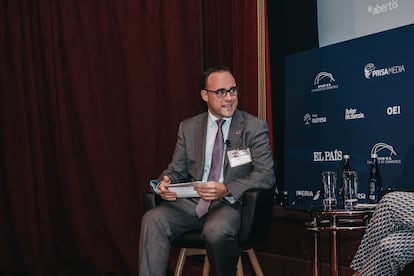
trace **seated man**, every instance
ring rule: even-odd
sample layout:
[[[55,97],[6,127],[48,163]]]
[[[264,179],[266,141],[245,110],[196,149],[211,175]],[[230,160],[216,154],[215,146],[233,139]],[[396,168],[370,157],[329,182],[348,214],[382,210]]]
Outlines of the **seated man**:
[[[155,191],[164,199],[161,204],[145,213],[142,219],[139,247],[139,276],[165,276],[168,266],[171,242],[180,235],[191,230],[201,230],[201,237],[205,241],[208,258],[213,269],[218,276],[227,276],[236,275],[237,262],[241,252],[238,240],[241,215],[242,198],[245,191],[254,188],[271,188],[275,181],[272,155],[269,143],[267,122],[237,109],[239,92],[235,79],[227,67],[220,66],[208,69],[202,74],[200,97],[207,103],[208,111],[188,119],[180,123],[175,151],[168,167],[160,176],[160,183]],[[167,184],[200,180],[207,183],[194,187],[201,198],[177,198],[176,193],[168,190]],[[245,156],[241,162],[239,156]]]
[[[414,192],[393,192],[385,195],[381,200],[375,210],[366,230],[360,245],[350,267],[356,271],[354,275],[372,276],[385,275],[389,276],[396,275],[409,263],[414,261]]]

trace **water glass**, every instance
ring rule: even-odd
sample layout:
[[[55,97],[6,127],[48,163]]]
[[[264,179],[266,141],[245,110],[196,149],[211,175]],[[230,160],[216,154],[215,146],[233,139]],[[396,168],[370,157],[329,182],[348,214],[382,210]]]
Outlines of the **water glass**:
[[[336,192],[336,183],[337,175],[335,171],[326,171],[322,172],[322,179],[324,195],[323,201],[324,209],[329,209],[327,210],[335,209],[337,204],[336,195],[335,190]]]
[[[343,174],[343,184],[344,204],[344,208],[347,209],[352,209],[357,205],[358,199],[357,195],[358,191],[358,175],[356,171],[345,171]]]

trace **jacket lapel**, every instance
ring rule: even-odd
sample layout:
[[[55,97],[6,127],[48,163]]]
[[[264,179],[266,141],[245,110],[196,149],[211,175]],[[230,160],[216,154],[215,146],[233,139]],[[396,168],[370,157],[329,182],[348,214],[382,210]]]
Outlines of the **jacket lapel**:
[[[198,121],[195,122],[195,127],[200,129],[199,130],[195,130],[195,133],[200,133],[201,135],[200,139],[196,139],[194,142],[196,149],[195,148],[197,158],[196,159],[196,171],[198,172],[197,179],[202,179],[202,177],[204,169],[205,147],[206,139],[207,123],[208,117],[208,113],[205,113],[205,116],[200,116]]]
[[[226,172],[226,170],[229,164],[228,156],[227,155],[227,151],[232,150],[238,149],[240,147],[242,140],[242,133],[243,135],[245,125],[244,124],[244,119],[241,112],[237,109],[233,115],[232,120],[227,139],[231,142],[231,146],[227,148],[225,157],[224,166],[224,172]]]

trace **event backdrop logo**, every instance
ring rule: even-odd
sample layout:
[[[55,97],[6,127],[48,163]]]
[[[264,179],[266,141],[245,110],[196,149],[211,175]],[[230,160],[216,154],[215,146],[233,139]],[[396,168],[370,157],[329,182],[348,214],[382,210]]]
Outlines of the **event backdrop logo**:
[[[394,147],[388,144],[381,142],[379,142],[373,146],[371,150],[371,154],[377,154],[378,157],[377,157],[379,164],[400,164],[402,160],[398,159],[394,159],[393,157],[397,156],[397,152],[395,151]],[[372,162],[370,159],[367,163],[367,164],[371,164]]]
[[[391,116],[396,115],[400,115],[401,113],[401,107],[400,105],[396,105],[394,106],[390,106],[386,108],[386,111],[387,115]]]
[[[396,0],[392,0],[384,4],[378,4],[377,2],[376,6],[373,6],[369,5],[367,10],[369,11],[367,12],[373,15],[378,15],[382,13],[386,13],[393,10],[398,9],[398,1]]]
[[[357,112],[359,111],[355,108],[346,108],[345,111],[345,120],[350,120],[365,119],[365,114],[362,112]]]
[[[332,73],[331,73],[323,71],[318,73],[314,79],[314,84],[313,82],[314,88],[310,90],[312,93],[317,92],[319,92],[338,88],[338,86]]]
[[[313,162],[326,162],[341,161],[343,155],[341,150],[335,149],[336,150],[317,151],[313,152]]]
[[[369,63],[365,65],[364,70],[364,74],[366,79],[388,76],[389,75],[397,74],[405,72],[405,68],[404,65],[397,65],[383,68],[377,69],[374,63]]]
[[[314,114],[306,113],[303,118],[305,125],[316,124],[326,123],[327,121],[327,117],[325,116],[319,116],[318,114]]]

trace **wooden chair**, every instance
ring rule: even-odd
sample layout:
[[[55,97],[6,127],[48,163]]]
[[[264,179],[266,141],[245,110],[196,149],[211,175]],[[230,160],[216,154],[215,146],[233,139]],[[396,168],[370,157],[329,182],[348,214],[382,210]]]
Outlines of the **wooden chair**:
[[[263,272],[256,256],[253,246],[267,240],[268,235],[272,219],[272,212],[274,189],[255,189],[247,191],[244,195],[243,202],[241,224],[239,239],[240,245],[243,251],[247,253],[256,275],[261,276]],[[205,255],[203,271],[203,276],[209,275],[210,269],[210,265],[206,254],[205,245],[200,237],[201,231],[190,231],[182,235],[173,241],[172,246],[180,249],[178,260],[174,275],[178,276],[181,275],[185,264],[186,257],[193,255]],[[161,199],[156,194],[150,193],[146,193],[144,197],[144,210],[154,208]],[[237,266],[237,276],[243,275],[243,268],[240,256]]]

